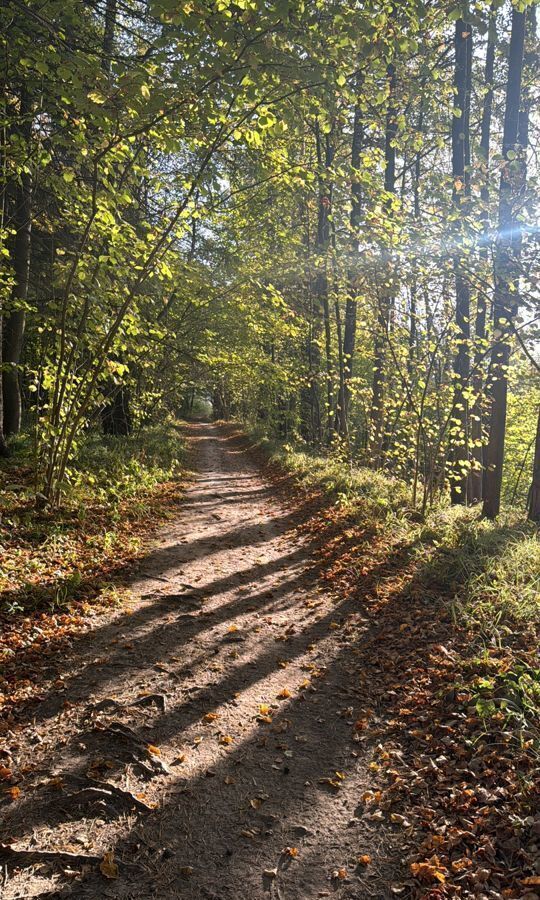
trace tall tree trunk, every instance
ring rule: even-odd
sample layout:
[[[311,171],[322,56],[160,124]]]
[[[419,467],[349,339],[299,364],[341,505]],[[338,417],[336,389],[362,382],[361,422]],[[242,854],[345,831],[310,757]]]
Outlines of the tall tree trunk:
[[[3,236],[6,222],[6,208],[7,196],[6,185],[7,179],[6,174],[7,126],[3,123],[1,132],[0,155],[0,228]],[[3,297],[0,291],[0,456],[6,456],[8,452],[3,427],[3,394],[2,385],[3,343],[2,335],[3,329]],[[7,114],[6,87],[4,83],[2,86],[2,113],[5,123],[7,120]]]
[[[469,386],[470,372],[470,286],[463,265],[463,244],[470,199],[470,142],[469,131],[472,57],[472,38],[471,25],[460,19],[456,21],[454,42],[455,52],[454,88],[455,94],[452,124],[452,162],[453,190],[452,201],[456,218],[456,239],[457,247],[454,257],[454,269],[456,300],[457,349],[454,364],[455,385],[452,426],[452,460],[450,485],[452,503],[458,504],[467,502],[467,487],[469,467],[469,405],[466,393]]]
[[[407,370],[410,378],[412,377],[413,369],[413,363],[416,350],[417,340],[417,297],[418,293],[417,274],[417,260],[414,260],[414,268],[410,294],[409,327]],[[421,154],[419,150],[416,154],[414,166],[413,199],[414,220],[416,228],[415,231],[417,236],[419,236],[420,215],[420,188],[421,166]],[[421,108],[418,124],[418,133],[423,134],[424,112]]]
[[[117,0],[107,0],[106,5],[102,49],[102,68],[108,74],[110,74],[111,68],[112,57],[114,46],[116,25],[117,13]]]
[[[105,402],[101,412],[101,418],[104,435],[124,436],[129,435],[132,431],[131,399],[129,388],[125,385],[115,385],[111,380],[105,387]],[[101,62],[102,68],[107,75],[111,76],[111,65],[114,48],[117,16],[117,0],[107,0],[106,4],[102,48],[102,57]]]
[[[361,186],[354,174],[360,170],[360,157],[363,141],[363,121],[360,107],[356,105],[354,112],[353,130],[351,152],[351,165],[352,173],[350,226],[351,232],[350,246],[351,260],[349,265],[348,280],[349,287],[346,301],[342,356],[343,366],[343,372],[340,382],[339,406],[341,411],[340,422],[340,435],[349,437],[349,415],[351,394],[350,383],[353,373],[353,366],[356,338],[357,308],[357,282],[358,274],[356,270],[355,261],[358,255],[358,228],[360,223],[361,207]]]
[[[32,207],[32,179],[29,171],[23,171],[20,176],[20,180],[15,189],[15,205],[13,219],[15,230],[13,253],[14,283],[11,296],[11,310],[4,322],[3,331],[3,431],[6,436],[18,433],[21,427],[22,407],[19,366],[23,345],[30,270]],[[20,98],[20,121],[19,132],[26,146],[30,148],[31,132],[31,103],[25,87],[22,87]]]
[[[525,29],[525,14],[513,7],[502,153],[504,162],[501,173],[499,204],[499,231],[494,264],[494,309],[493,322],[495,341],[492,349],[488,379],[488,396],[490,404],[490,424],[486,458],[483,513],[487,518],[496,518],[500,509],[506,425],[508,380],[507,371],[510,354],[510,333],[518,309],[519,259],[521,244],[521,230],[517,217],[516,202],[525,177],[525,158],[517,143],[520,111]]]
[[[469,501],[474,504],[480,502],[483,498],[484,463],[483,406],[483,363],[485,351],[486,329],[486,291],[481,286],[478,292],[475,323],[475,348],[472,385],[474,400],[471,412],[471,457],[472,465],[469,483]],[[491,125],[493,101],[493,83],[496,42],[496,10],[493,2],[490,11],[484,75],[485,93],[482,112],[480,146],[482,184],[481,189],[481,219],[482,227],[480,256],[486,269],[488,262],[488,246],[490,225],[489,216],[489,170]]]
[[[392,287],[386,284],[382,287],[378,301],[378,311],[374,350],[371,410],[370,461],[375,468],[379,467],[382,461],[382,452],[384,433],[385,409],[384,398],[386,374],[385,369],[386,357],[385,350],[393,298]],[[397,112],[395,103],[396,85],[396,72],[394,64],[390,63],[387,68],[387,76],[389,87],[389,95],[386,118],[385,133],[385,160],[384,187],[387,195],[395,193],[395,141],[397,134]],[[386,258],[383,261],[382,279],[386,282],[391,281],[390,260]],[[387,210],[390,215],[390,203],[387,201]]]
[[[540,522],[540,409],[539,407],[535,444],[535,448],[533,462],[533,475],[528,498],[528,517],[531,521]]]
[[[333,187],[329,172],[333,162],[334,150],[330,134],[325,134],[324,147],[323,153],[322,140],[318,122],[316,128],[316,140],[317,158],[319,170],[319,194],[316,250],[318,261],[318,269],[315,286],[316,293],[322,306],[325,338],[325,349],[327,424],[326,440],[330,443],[333,427],[333,372],[331,327],[328,291],[327,259],[331,236],[331,220]]]

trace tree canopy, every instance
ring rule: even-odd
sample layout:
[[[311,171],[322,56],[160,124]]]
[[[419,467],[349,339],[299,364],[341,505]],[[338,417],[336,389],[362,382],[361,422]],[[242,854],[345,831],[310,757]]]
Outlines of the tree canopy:
[[[539,518],[538,373],[538,42],[535,4],[497,0],[460,3],[372,0],[362,3],[237,0],[141,3],[135,0],[10,2],[0,12],[3,32],[2,193],[3,449],[23,425],[34,432],[37,485],[48,502],[58,503],[82,434],[99,420],[107,433],[124,433],[169,411],[180,412],[197,396],[211,399],[218,417],[236,416],[277,436],[295,439],[407,480],[420,510],[449,492],[454,503],[481,503],[487,516],[497,515],[501,501],[529,497],[529,515]]]

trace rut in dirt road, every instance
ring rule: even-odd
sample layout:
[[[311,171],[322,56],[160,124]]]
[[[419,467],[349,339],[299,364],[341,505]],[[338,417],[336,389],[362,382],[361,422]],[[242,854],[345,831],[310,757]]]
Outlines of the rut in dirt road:
[[[101,858],[114,851],[113,873],[93,865],[72,883],[37,869],[14,877],[4,886],[7,900],[18,896],[176,898],[309,900],[330,895],[339,898],[392,897],[390,886],[399,878],[399,850],[377,820],[361,815],[360,796],[371,786],[367,752],[352,741],[352,716],[358,714],[359,690],[352,684],[347,645],[332,626],[343,608],[321,590],[306,541],[294,529],[303,512],[277,499],[231,429],[199,423],[188,427],[199,477],[187,491],[176,522],[161,532],[156,547],[144,560],[131,586],[135,597],[128,611],[112,616],[82,640],[62,671],[66,692],[48,697],[36,708],[35,735],[20,751],[37,761],[35,795],[14,806],[6,826],[17,847],[59,852],[72,849]],[[119,789],[117,799],[68,802],[70,781],[89,777]],[[37,778],[40,772],[56,774],[59,781],[56,795]],[[139,798],[139,809],[129,808],[129,796]],[[372,858],[368,867],[358,862],[361,856]]]

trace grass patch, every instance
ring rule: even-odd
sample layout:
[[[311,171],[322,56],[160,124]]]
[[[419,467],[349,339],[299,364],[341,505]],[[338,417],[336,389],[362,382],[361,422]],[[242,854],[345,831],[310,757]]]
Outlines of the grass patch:
[[[480,519],[480,510],[440,505],[429,512],[424,522],[412,511],[410,491],[403,483],[382,473],[363,468],[351,468],[343,460],[313,455],[303,449],[262,440],[260,444],[274,463],[291,474],[307,489],[321,491],[330,502],[344,507],[347,520],[363,525],[375,525],[388,548],[389,559],[404,548],[414,572],[409,588],[450,605],[457,631],[466,637],[460,641],[466,678],[457,688],[466,692],[484,721],[487,732],[503,724],[517,733],[531,728],[540,711],[540,675],[536,655],[540,625],[540,544],[538,527],[524,521],[523,512],[508,508],[497,523]]]
[[[363,467],[351,467],[339,457],[326,457],[286,444],[276,444],[264,438],[259,439],[259,444],[272,461],[292,474],[303,488],[321,490],[330,500],[346,507],[354,518],[378,522],[387,522],[394,519],[406,519],[411,512],[411,492],[404,482],[380,472]]]
[[[355,521],[383,524],[396,540],[409,542],[426,584],[437,585],[453,602],[457,619],[460,623],[486,633],[505,625],[510,628],[528,623],[540,623],[540,544],[538,528],[524,521],[522,512],[508,509],[501,523],[479,519],[479,508],[440,506],[431,510],[423,523],[412,509],[410,489],[402,481],[371,469],[350,466],[342,460],[313,454],[306,450],[261,439],[260,444],[272,461],[292,474],[304,488],[319,490],[333,502],[345,507]]]

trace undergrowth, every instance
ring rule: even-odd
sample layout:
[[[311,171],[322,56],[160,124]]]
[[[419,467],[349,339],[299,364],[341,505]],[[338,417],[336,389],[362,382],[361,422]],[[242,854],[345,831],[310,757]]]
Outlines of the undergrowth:
[[[74,599],[91,595],[102,579],[107,580],[141,551],[147,529],[166,518],[171,505],[178,499],[181,478],[185,475],[185,454],[182,436],[174,422],[169,421],[129,437],[113,438],[90,432],[81,444],[60,509],[36,508],[34,475],[29,454],[22,452],[3,462],[0,476],[3,482],[0,505],[0,613],[15,615],[38,609],[64,609]]]

